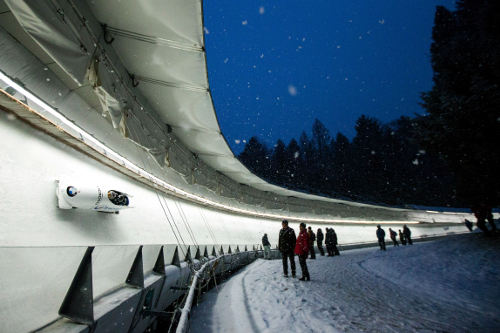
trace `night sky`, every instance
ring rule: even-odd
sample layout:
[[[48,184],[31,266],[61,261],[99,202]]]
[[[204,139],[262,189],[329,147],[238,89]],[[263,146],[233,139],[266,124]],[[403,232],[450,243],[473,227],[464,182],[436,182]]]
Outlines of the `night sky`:
[[[454,0],[440,0],[398,1],[394,0],[362,1],[319,0],[309,1],[250,2],[222,0],[218,1],[204,1],[205,38],[210,87],[221,129],[235,155],[241,152],[247,140],[255,134],[271,147],[281,138],[287,145],[291,138],[298,139],[303,130],[310,136],[313,122],[317,117],[329,130],[333,138],[339,131],[351,139],[355,135],[354,124],[362,113],[386,123],[404,115],[412,116],[423,111],[419,104],[421,92],[429,90],[432,85],[432,71],[429,57],[433,22],[436,5],[443,5],[450,9],[454,9]]]

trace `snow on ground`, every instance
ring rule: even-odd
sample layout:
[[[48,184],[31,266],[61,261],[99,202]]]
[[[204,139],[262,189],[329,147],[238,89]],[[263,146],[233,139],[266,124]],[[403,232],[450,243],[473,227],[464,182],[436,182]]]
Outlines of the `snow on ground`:
[[[204,295],[202,303],[193,309],[191,320],[191,332],[409,332],[500,332],[500,238],[486,238],[481,234],[452,235],[444,239],[396,247],[388,243],[387,251],[380,251],[377,247],[345,251],[333,258],[317,256],[317,260],[307,260],[311,278],[311,282],[303,282],[296,279],[283,277],[281,260],[268,261],[260,259],[241,270],[225,282]],[[297,274],[300,278],[300,267],[296,257]]]

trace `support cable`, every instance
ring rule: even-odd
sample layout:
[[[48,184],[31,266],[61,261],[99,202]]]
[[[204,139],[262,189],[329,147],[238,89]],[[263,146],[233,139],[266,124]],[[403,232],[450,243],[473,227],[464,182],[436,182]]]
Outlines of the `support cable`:
[[[186,245],[176,225],[176,228],[179,234],[178,236],[173,227],[171,223],[173,222],[175,226],[175,220],[174,222],[173,217],[172,215],[172,220],[169,218],[164,206],[161,201],[158,191],[158,190],[154,189],[158,200],[166,218],[169,223],[173,233],[182,252],[184,256],[186,255],[181,245],[181,241],[184,246],[187,246]],[[145,169],[146,169],[146,163],[143,158],[141,154],[145,150],[138,148],[140,147],[136,146],[137,147],[138,155],[141,160],[143,164]],[[128,130],[130,130],[134,132],[137,137],[137,133],[134,128],[126,125]],[[152,181],[156,184],[153,179],[149,179]],[[169,208],[165,201],[165,205]],[[180,236],[181,240],[178,240]]]
[[[187,227],[188,232],[192,239],[194,244],[199,248],[199,244],[197,242],[194,236],[194,232],[192,230],[184,211],[181,205],[181,203],[174,199],[173,198],[174,204],[175,204],[184,223]]]
[[[198,208],[200,212],[200,216],[201,214],[202,219],[207,227],[207,229],[212,238],[214,245],[218,246],[217,247],[221,244],[218,244],[212,229],[211,228],[203,212],[199,206]]]
[[[220,221],[223,228],[226,233],[227,237],[228,235],[228,239],[231,243],[235,243],[234,242],[228,229],[220,215],[219,213],[217,216],[219,220]]]

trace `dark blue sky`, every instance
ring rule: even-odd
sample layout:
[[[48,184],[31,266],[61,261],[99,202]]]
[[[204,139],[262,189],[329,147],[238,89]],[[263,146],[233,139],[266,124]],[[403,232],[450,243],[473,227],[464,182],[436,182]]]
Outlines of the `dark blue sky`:
[[[271,146],[280,138],[287,144],[292,137],[298,139],[304,129],[309,136],[315,117],[324,122],[333,138],[339,131],[351,139],[355,134],[355,120],[363,113],[386,123],[404,115],[424,112],[418,104],[420,92],[429,90],[432,85],[432,71],[429,59],[431,35],[436,4],[454,9],[454,1],[448,0],[391,1],[387,0],[369,1],[354,0],[350,1],[330,0],[303,1],[255,2],[221,0],[217,1],[204,1],[204,14],[209,82],[221,129],[233,151],[237,154],[244,148],[244,141],[255,135]]]

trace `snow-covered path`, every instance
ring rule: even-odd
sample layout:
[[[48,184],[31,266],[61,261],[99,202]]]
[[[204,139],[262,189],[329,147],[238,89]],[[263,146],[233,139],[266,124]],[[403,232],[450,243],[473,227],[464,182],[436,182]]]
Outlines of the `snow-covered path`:
[[[282,277],[281,260],[267,261],[260,259],[243,269],[219,287],[219,293],[214,289],[205,295],[201,304],[193,309],[191,321],[191,332],[419,332],[500,332],[500,239],[486,239],[480,234],[449,236],[442,240],[398,247],[388,246],[386,252],[373,248],[346,251],[333,258],[317,256],[316,260],[307,260],[311,278],[311,282],[302,282],[295,279]],[[298,273],[300,277],[300,267],[296,258]]]

